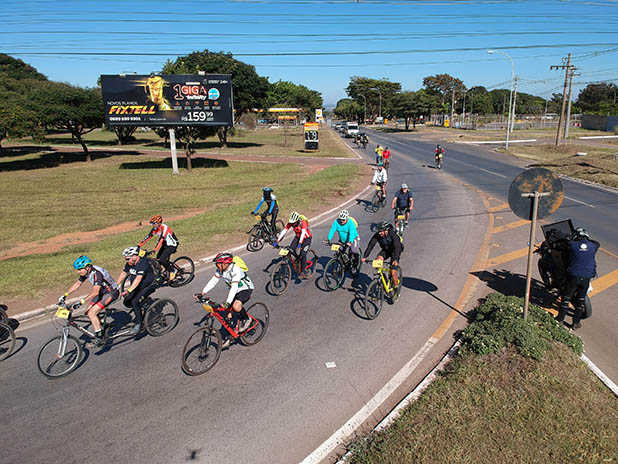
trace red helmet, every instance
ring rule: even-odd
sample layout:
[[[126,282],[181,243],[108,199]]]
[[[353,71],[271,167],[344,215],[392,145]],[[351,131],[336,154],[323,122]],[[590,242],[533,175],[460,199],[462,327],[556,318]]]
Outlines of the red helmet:
[[[162,222],[162,216],[160,215],[154,215],[149,219],[149,223],[152,224],[161,224]]]
[[[213,260],[213,262],[221,264],[231,264],[233,260],[233,255],[228,252],[224,252],[222,253],[217,254]]]

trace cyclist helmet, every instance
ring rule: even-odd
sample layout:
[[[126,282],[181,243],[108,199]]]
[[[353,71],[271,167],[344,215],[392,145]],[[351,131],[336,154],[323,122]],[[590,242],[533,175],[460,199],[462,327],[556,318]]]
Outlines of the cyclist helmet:
[[[580,227],[574,230],[573,237],[574,240],[581,239],[589,239],[590,237],[586,230]]]
[[[406,183],[402,183],[401,186],[402,191],[403,189],[407,189],[409,188],[407,184]]]
[[[342,210],[339,215],[339,221],[340,219],[343,223],[344,222],[348,219],[349,215],[349,214],[348,210]]]
[[[378,232],[386,231],[390,229],[391,227],[391,223],[385,220],[378,224]]]
[[[300,214],[297,212],[295,211],[291,213],[289,217],[289,223],[295,223],[299,221],[300,219]]]
[[[212,261],[218,264],[231,264],[233,260],[233,256],[231,253],[227,252],[221,252],[223,253],[218,253]]]
[[[125,258],[138,255],[140,251],[140,247],[136,246],[132,246],[125,248],[125,249],[122,254]]]
[[[441,148],[440,144],[437,144],[436,148],[439,148],[437,149]]]
[[[82,255],[75,259],[74,263],[73,264],[74,269],[77,270],[83,269],[92,264],[92,262],[90,258],[84,255]]]
[[[379,170],[383,168],[383,162],[381,161],[379,161],[378,166],[377,166]]]
[[[162,216],[160,215],[153,215],[149,220],[150,224],[157,224],[157,225],[162,223]]]
[[[273,189],[269,187],[264,187],[263,190],[264,193],[272,193],[273,191]]]

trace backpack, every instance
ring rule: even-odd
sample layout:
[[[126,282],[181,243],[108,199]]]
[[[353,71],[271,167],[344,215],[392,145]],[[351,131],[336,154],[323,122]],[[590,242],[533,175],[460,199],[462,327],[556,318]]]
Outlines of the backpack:
[[[354,218],[350,216],[348,218],[354,223],[357,229],[358,229],[358,223],[355,218]]]
[[[240,256],[234,256],[232,260],[233,263],[235,264],[246,273],[247,273],[248,269],[248,267],[244,261]]]

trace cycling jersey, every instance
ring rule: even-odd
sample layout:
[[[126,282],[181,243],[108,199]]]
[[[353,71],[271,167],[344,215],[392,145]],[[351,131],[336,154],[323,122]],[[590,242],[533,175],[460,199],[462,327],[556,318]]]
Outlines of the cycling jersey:
[[[153,228],[149,233],[139,244],[140,248],[142,246],[155,235],[159,236],[160,240],[164,240],[165,245],[170,246],[178,246],[179,242],[173,231],[165,224],[161,224],[158,226]]]
[[[288,223],[278,236],[276,240],[280,242],[285,236],[287,232],[290,228],[293,228],[296,236],[300,245],[307,238],[313,237],[309,228],[309,224],[307,219],[301,216],[301,220],[295,225],[292,223]]]
[[[377,231],[372,237],[367,246],[364,256],[368,257],[376,243],[379,244],[384,254],[385,259],[392,257],[392,261],[398,261],[402,251],[402,243],[400,238],[394,230],[390,228],[387,235],[383,238]]]
[[[372,183],[381,183],[383,184],[387,182],[387,171],[384,169],[380,170],[382,171],[378,170],[374,171],[373,180],[372,178]]]
[[[127,262],[123,270],[128,276],[129,274],[131,285],[137,276],[142,276],[142,279],[138,287],[139,288],[144,288],[148,286],[153,283],[155,279],[155,275],[153,269],[145,258],[140,258],[134,266],[130,266]]]
[[[339,221],[340,220],[335,220],[330,230],[328,237],[328,241],[331,241],[336,231],[337,232],[342,243],[351,243],[359,236],[357,228],[353,221],[349,218],[343,226]]]
[[[443,148],[438,149],[437,147],[435,150],[435,157],[444,155],[445,152]]]
[[[251,280],[245,272],[235,263],[231,263],[226,270],[221,274],[217,268],[214,275],[205,286],[202,292],[206,294],[215,287],[221,278],[223,279],[230,289],[228,295],[226,302],[230,305],[234,301],[236,294],[244,290],[253,290],[254,286]]]
[[[101,267],[96,265],[92,265],[92,269],[90,273],[86,275],[79,277],[79,281],[84,282],[87,278],[93,286],[100,286],[99,294],[109,293],[114,290],[118,290],[119,286],[115,280],[107,270]]]
[[[400,189],[395,195],[396,199],[397,199],[396,203],[396,207],[399,209],[406,209],[410,208],[410,204],[413,199],[413,195],[408,191],[404,194]]]
[[[382,154],[383,159],[385,160],[389,159],[391,154],[390,150],[384,150]]]
[[[375,149],[375,152],[378,156],[382,156],[383,155],[383,151],[384,151],[383,147],[379,146]]]
[[[267,197],[266,195],[262,196],[262,198],[257,206],[254,211],[254,214],[258,214],[257,213],[264,202],[266,202],[267,206],[267,214],[272,214],[273,210],[278,207],[278,204],[275,193],[269,193],[271,194]]]

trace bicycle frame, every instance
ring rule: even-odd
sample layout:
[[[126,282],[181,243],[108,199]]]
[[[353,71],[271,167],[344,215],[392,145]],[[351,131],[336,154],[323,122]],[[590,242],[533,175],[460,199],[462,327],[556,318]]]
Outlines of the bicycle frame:
[[[390,273],[391,267],[384,267],[384,260],[373,260],[372,265],[376,271],[376,276],[379,276],[381,282],[386,293],[389,293],[394,290],[394,286],[392,285],[392,281]]]
[[[300,267],[300,261],[301,257],[292,247],[286,246],[279,251],[279,255],[283,257],[284,260],[287,260],[292,268],[297,274],[301,272],[299,271]]]
[[[96,338],[96,334],[85,328],[85,325],[92,324],[86,314],[74,318],[72,315],[72,310],[63,306],[59,306],[56,312],[57,317],[65,320],[65,326],[60,331],[62,332],[64,345],[62,354],[64,355],[64,349],[66,346],[66,342],[71,326],[92,340]],[[111,335],[105,335],[104,338],[110,340],[127,334],[131,329],[125,329]],[[105,320],[108,314],[106,309],[104,309],[105,313],[103,320],[101,320],[102,327],[106,325]],[[143,304],[141,308],[142,314],[145,314],[146,307]],[[79,323],[86,324],[81,326]]]
[[[218,320],[233,338],[236,339],[240,336],[240,333],[236,332],[234,328],[229,325],[225,317],[223,317],[223,313],[233,311],[232,309],[226,309],[211,300],[207,300],[205,301],[200,301],[204,310],[207,312],[208,326],[212,328],[212,326],[214,319]],[[244,331],[247,332],[255,328],[259,322],[258,320],[254,318],[247,312],[247,316],[252,320],[251,326]]]

